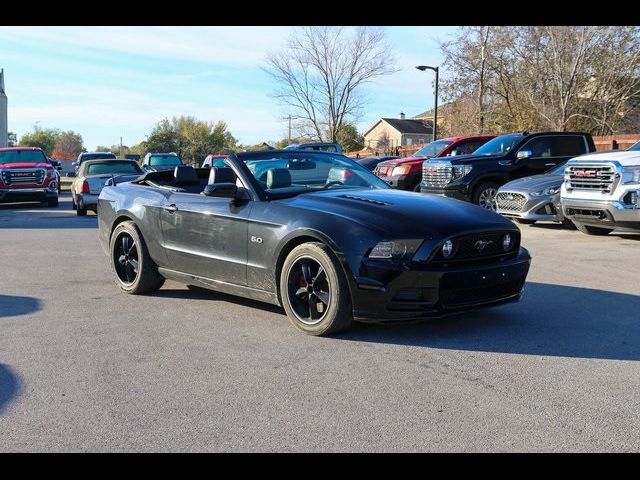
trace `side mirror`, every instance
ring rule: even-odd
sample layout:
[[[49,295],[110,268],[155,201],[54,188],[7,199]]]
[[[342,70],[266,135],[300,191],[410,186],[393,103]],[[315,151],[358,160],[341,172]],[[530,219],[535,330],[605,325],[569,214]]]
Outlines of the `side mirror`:
[[[518,160],[532,157],[532,151],[530,150],[522,150],[518,152],[517,151],[516,157]]]
[[[231,198],[235,198],[239,189],[235,183],[218,183],[216,184],[208,184],[205,188],[203,192],[204,195],[212,197]]]

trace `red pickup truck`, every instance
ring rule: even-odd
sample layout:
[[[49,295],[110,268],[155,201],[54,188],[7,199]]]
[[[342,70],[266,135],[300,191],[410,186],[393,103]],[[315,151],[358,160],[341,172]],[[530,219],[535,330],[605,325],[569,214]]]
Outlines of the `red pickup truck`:
[[[28,147],[11,147],[9,148],[0,148],[0,202],[42,201],[47,202],[49,207],[58,207],[58,175],[56,169],[40,148]]]
[[[378,164],[374,171],[376,175],[386,181],[394,188],[419,192],[422,175],[422,165],[425,160],[431,158],[470,154],[495,136],[492,135],[478,136],[452,137],[436,140],[426,145],[412,156],[385,161]]]

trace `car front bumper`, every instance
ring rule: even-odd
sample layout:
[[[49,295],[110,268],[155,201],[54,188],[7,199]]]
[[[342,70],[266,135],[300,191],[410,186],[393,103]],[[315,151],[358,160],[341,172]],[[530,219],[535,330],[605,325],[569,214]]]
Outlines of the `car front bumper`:
[[[438,195],[456,199],[464,201],[471,202],[471,196],[468,192],[461,190],[457,188],[436,188],[426,187],[421,184],[420,189],[420,193],[426,193]]]
[[[38,188],[22,188],[8,189],[6,188],[0,189],[0,202],[18,202],[41,201],[43,202],[58,196],[57,184],[54,184],[54,189],[40,187]]]
[[[504,208],[499,197],[497,199],[497,213],[510,218],[519,218],[534,221],[549,221],[562,222],[564,218],[559,200],[559,194],[534,197],[525,192],[515,191],[504,191],[500,190],[499,193],[508,193],[523,195],[526,199],[525,203],[517,210],[509,209]]]
[[[406,176],[379,176],[379,178],[386,182],[393,188],[403,190],[413,190],[418,180],[414,175],[408,175]]]
[[[470,310],[513,302],[520,299],[530,265],[531,257],[526,249],[521,248],[517,256],[492,263],[445,267],[437,265],[416,266],[408,270],[389,271],[385,274],[377,275],[377,279],[358,277],[355,281],[356,285],[352,294],[354,310],[354,318],[358,321],[374,323],[389,323],[439,317]]]
[[[577,223],[606,228],[612,228],[621,227],[636,230],[640,229],[640,208],[636,207],[632,207],[620,201],[603,201],[580,199],[565,198],[561,199],[562,210],[565,217],[575,221]]]

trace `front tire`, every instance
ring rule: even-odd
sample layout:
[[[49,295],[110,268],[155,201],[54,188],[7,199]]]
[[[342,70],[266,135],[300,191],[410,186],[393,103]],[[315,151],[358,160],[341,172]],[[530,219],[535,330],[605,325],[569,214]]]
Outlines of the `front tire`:
[[[157,271],[157,266],[150,256],[141,234],[133,221],[126,221],[117,225],[112,234],[110,244],[111,269],[114,274],[116,285],[124,292],[130,294],[140,294],[157,290],[164,284],[165,280]]]
[[[483,182],[474,189],[472,199],[473,203],[491,211],[496,211],[496,197],[499,186],[497,183],[491,182]]]
[[[47,203],[50,208],[58,207],[59,203],[59,200],[57,196],[54,198],[48,199]]]
[[[608,228],[596,227],[582,224],[574,222],[575,227],[581,232],[588,235],[592,235],[601,236],[608,235],[613,229]]]
[[[353,313],[349,287],[341,266],[329,248],[324,244],[317,242],[310,242],[295,247],[288,255],[283,265],[279,281],[282,304],[292,324],[298,329],[308,334],[317,336],[331,334],[348,328],[353,321]]]

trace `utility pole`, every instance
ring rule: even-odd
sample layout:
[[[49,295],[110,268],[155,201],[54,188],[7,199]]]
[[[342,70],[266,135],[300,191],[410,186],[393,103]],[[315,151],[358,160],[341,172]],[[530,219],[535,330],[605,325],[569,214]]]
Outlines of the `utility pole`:
[[[439,71],[439,66],[429,66],[422,65],[414,67],[419,70],[424,71],[428,69],[435,72],[435,89],[434,110],[433,135],[433,141],[437,140],[437,120],[438,98]]]
[[[119,158],[123,158],[122,155],[122,136],[120,136],[120,147]]]
[[[288,140],[290,144],[291,142],[291,123],[292,117],[290,113],[288,116]]]

